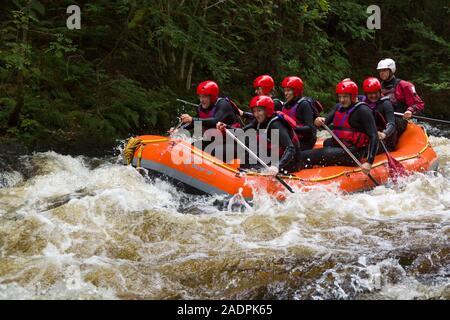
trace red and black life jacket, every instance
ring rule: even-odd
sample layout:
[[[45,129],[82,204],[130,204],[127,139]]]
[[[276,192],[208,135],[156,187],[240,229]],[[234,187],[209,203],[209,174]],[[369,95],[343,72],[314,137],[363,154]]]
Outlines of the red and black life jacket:
[[[368,105],[363,102],[359,102],[348,108],[344,108],[341,104],[338,108],[335,113],[333,123],[334,126],[333,131],[340,140],[348,147],[354,146],[358,148],[361,148],[369,145],[369,139],[368,135],[352,127],[349,122],[350,117],[353,112],[362,105]]]
[[[213,106],[207,109],[204,109],[200,104],[198,108],[198,114],[200,119],[206,119],[214,117],[216,110],[216,104]]]
[[[313,112],[313,121],[318,117],[323,110],[323,108],[319,101],[309,97],[303,97],[300,99],[290,108],[283,107],[282,112],[287,115],[295,121],[297,127],[303,127],[305,124],[298,121],[297,116],[297,109],[301,103],[301,102],[306,101],[307,101],[309,105]],[[304,136],[300,133],[296,133],[296,134],[300,140]]]
[[[389,88],[384,88],[382,87],[381,91],[384,97],[389,97],[394,107],[395,112],[404,112],[407,108],[406,104],[402,102],[397,100],[395,93],[397,89],[397,87],[403,79],[395,78],[395,80],[393,86]]]

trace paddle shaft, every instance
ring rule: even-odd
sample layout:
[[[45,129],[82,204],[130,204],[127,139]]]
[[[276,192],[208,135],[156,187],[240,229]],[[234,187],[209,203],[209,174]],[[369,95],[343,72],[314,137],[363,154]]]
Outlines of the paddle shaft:
[[[401,166],[401,169],[404,170],[406,170],[405,169],[401,163],[390,154],[384,142],[380,139],[379,141],[388,159],[388,165],[391,166],[391,162],[392,162],[396,165]],[[397,171],[398,171],[399,168],[393,168]]]
[[[431,118],[420,116],[412,115],[412,117],[417,119],[420,120],[430,121],[434,122],[438,122],[448,124],[450,124],[450,121],[438,119]],[[394,112],[395,115],[399,116],[403,116],[404,114],[405,113]]]
[[[389,152],[384,142],[380,139],[379,141],[388,159],[388,164],[391,169],[392,167],[392,166],[391,162],[393,161],[398,162],[399,165],[401,165],[400,162],[396,161],[397,160],[393,158]]]
[[[178,101],[188,105],[194,106],[198,107],[198,104],[196,104],[180,99],[176,99],[176,101]]]
[[[382,146],[382,148],[383,148],[385,152],[388,157],[391,157],[390,153],[388,151],[386,146],[384,142],[380,139],[379,141]]]
[[[226,134],[232,138],[245,150],[261,164],[264,168],[269,169],[269,166],[261,159],[250,149],[233,134],[227,129],[225,127],[225,130]],[[293,189],[283,180],[277,175],[276,174],[275,178],[292,193],[294,193]]]
[[[176,130],[182,126],[183,124],[183,123],[181,120],[174,129],[175,130]]]
[[[389,173],[395,183],[397,180],[397,176],[402,176],[400,177],[407,176],[406,168],[405,170],[404,166],[397,159],[393,158],[391,154],[389,153],[387,148],[385,144],[382,140],[380,140],[380,144],[381,144],[384,150],[388,160]]]
[[[172,137],[172,136],[175,132],[177,130],[183,125],[183,123],[181,120],[176,126],[175,128],[174,126],[172,133],[168,136]]]
[[[323,124],[324,127],[332,136],[347,153],[358,166],[362,169],[362,165],[361,163],[345,145],[334,133],[327,125]],[[365,174],[372,180],[372,182],[377,186],[379,186],[379,184],[373,176],[369,172]]]

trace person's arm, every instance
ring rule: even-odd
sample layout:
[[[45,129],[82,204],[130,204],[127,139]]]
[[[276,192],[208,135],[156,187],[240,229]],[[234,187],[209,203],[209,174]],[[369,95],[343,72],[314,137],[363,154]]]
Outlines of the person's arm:
[[[202,118],[193,118],[193,121],[201,121],[202,123],[203,128],[207,129],[211,128],[215,128],[218,122],[222,122],[227,124],[231,124],[235,121],[235,116],[234,111],[231,105],[231,104],[224,100],[220,100],[216,107],[216,111],[214,117],[201,119]]]
[[[245,111],[243,111],[242,118],[248,119],[249,120],[253,120],[254,118],[253,113]]]
[[[255,129],[257,126],[257,120],[255,119],[253,119],[250,123],[246,125],[243,129],[245,131],[252,128]]]
[[[299,120],[303,122],[304,126],[296,126],[294,130],[296,131],[294,132],[304,135],[310,135],[312,134],[314,125],[313,120],[314,115],[312,109],[307,101],[302,101],[298,107],[297,108],[297,121]]]
[[[334,118],[338,105],[335,105],[332,109],[327,115],[326,117],[317,117],[314,121],[314,125],[319,128],[322,127],[323,127],[324,124],[328,126],[330,126],[333,124]]]
[[[295,156],[296,150],[288,130],[279,120],[272,125],[272,129],[278,129],[279,137],[279,147],[285,149],[280,159],[278,164],[271,164],[282,170],[289,162],[293,160]]]
[[[330,126],[333,122],[336,111],[338,106],[336,106],[338,105],[334,106],[332,110],[328,113],[325,119],[325,124],[328,126]]]
[[[361,129],[368,135],[369,139],[369,149],[367,162],[370,164],[373,164],[375,158],[378,150],[378,144],[379,142],[378,133],[373,112],[368,106],[364,105],[358,108],[353,114],[350,121],[355,121],[356,125],[350,124],[353,126]]]
[[[387,122],[386,127],[386,128],[383,132],[386,136],[387,137],[391,136],[395,131],[396,129],[395,121],[394,108],[391,101],[389,100],[384,100],[382,106],[382,110]]]
[[[412,83],[402,80],[402,81],[399,85],[401,86],[407,107],[407,111],[409,111],[413,113],[413,114],[417,114],[423,111],[425,107],[425,103],[423,101],[417,93],[415,87]]]
[[[275,111],[282,111],[283,105],[283,104],[280,100],[276,99],[274,101],[275,107]]]

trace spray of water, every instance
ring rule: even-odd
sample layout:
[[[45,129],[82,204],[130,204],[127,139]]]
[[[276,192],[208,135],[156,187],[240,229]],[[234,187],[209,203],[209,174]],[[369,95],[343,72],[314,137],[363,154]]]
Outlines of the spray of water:
[[[335,189],[317,187],[309,192],[297,192],[281,204],[264,194],[257,194],[250,208],[240,195],[235,195],[225,208],[216,206],[224,197],[192,196],[179,191],[166,181],[149,177],[147,172],[124,166],[118,158],[99,159],[65,156],[53,152],[39,153],[21,159],[21,168],[0,173],[0,299],[46,298],[55,299],[162,299],[171,298],[294,299],[446,299],[450,297],[449,283],[450,153],[450,140],[444,137],[431,137],[431,142],[440,157],[440,172],[411,175],[396,188],[383,186],[367,193],[345,194]]]

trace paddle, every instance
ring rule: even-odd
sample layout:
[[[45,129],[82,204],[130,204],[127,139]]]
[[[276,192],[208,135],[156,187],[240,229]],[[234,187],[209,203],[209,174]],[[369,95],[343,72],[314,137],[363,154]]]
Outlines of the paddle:
[[[347,153],[360,168],[362,169],[362,164],[345,145],[333,132],[326,124],[323,124],[324,127],[340,145]],[[370,173],[370,172],[365,173],[364,170],[363,171],[372,181],[376,186],[379,186],[379,184],[376,180]]]
[[[176,133],[175,132],[183,125],[183,123],[181,120],[173,129],[169,135],[170,137],[174,136],[172,135]]]
[[[226,134],[232,138],[245,150],[253,157],[262,165],[265,167],[263,168],[269,169],[269,166],[262,160],[250,149],[242,142],[232,133],[227,129],[225,127],[225,130]],[[291,187],[283,180],[277,175],[275,175],[275,178],[287,189],[292,193],[295,193]]]
[[[423,120],[427,121],[436,122],[447,124],[450,124],[450,121],[438,119],[431,118],[420,116],[412,115],[412,118],[415,118],[419,120]],[[405,114],[403,113],[394,112],[395,115],[399,116],[403,116]]]
[[[179,129],[183,124],[183,123],[180,119],[180,121],[174,129],[175,130]]]
[[[176,99],[176,101],[183,102],[181,103],[193,106],[198,107],[198,104],[196,104],[180,99]]]
[[[386,146],[382,140],[380,140],[380,144],[381,144],[384,150],[388,160],[388,165],[389,175],[396,184],[398,176],[399,177],[406,177],[408,174],[406,170],[402,164],[397,160],[391,156],[386,147]]]

